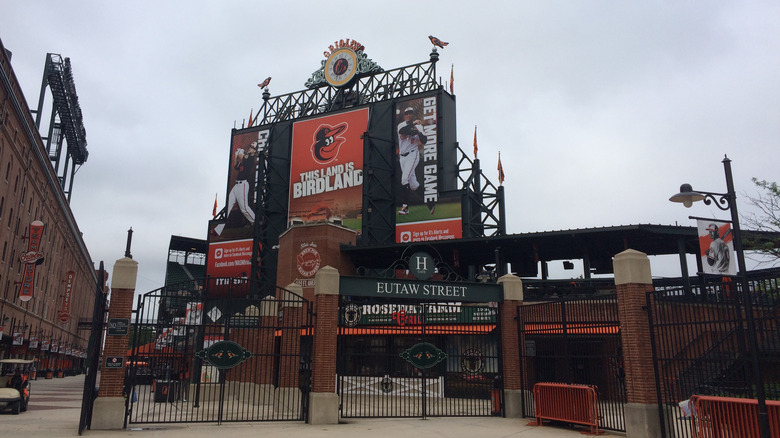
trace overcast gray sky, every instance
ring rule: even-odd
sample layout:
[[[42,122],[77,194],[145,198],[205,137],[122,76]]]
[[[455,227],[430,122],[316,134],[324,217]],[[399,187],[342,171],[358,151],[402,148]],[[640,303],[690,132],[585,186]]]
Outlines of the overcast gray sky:
[[[688,210],[667,200],[685,182],[706,191],[726,191],[721,161],[726,153],[732,161],[737,193],[756,193],[750,177],[778,181],[780,125],[780,4],[776,1],[493,1],[489,2],[251,1],[0,1],[0,38],[13,55],[12,64],[31,107],[36,107],[46,53],[70,57],[87,133],[89,160],[77,172],[71,205],[93,260],[110,266],[123,255],[127,228],[133,227],[133,256],[139,263],[138,291],[150,291],[163,285],[168,242],[172,234],[205,239],[216,193],[224,208],[231,129],[262,103],[258,83],[270,75],[272,96],[301,90],[333,41],[351,37],[364,45],[367,55],[386,70],[427,60],[430,52],[429,33],[451,44],[440,51],[439,74],[446,82],[454,64],[459,143],[468,151],[477,124],[480,160],[489,177],[497,184],[496,165],[499,150],[506,173],[508,232],[517,233],[646,223],[695,225],[688,215],[727,218],[721,211],[701,205]],[[654,275],[679,275],[662,264],[653,262]],[[750,209],[741,195],[740,211]]]

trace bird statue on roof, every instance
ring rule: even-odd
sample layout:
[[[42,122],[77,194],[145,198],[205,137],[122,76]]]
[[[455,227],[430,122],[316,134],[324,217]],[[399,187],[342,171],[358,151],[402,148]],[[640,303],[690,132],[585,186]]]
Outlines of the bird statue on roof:
[[[440,48],[443,48],[449,44],[448,42],[444,42],[438,38],[431,35],[428,36],[428,37],[432,44]]]
[[[262,89],[267,87],[270,83],[271,79],[270,75],[269,77],[265,79],[262,83],[258,84],[258,87]]]

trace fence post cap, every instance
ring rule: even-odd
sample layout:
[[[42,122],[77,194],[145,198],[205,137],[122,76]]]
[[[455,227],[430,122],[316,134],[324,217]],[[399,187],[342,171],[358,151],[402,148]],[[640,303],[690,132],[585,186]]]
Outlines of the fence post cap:
[[[636,250],[628,249],[616,255],[613,262],[613,266],[615,275],[615,285],[634,284],[652,284],[652,278],[649,259],[646,254]]]
[[[511,300],[518,301],[523,301],[523,283],[521,278],[511,274],[506,274],[497,279],[497,283],[502,286],[504,298],[505,301]]]
[[[136,286],[137,273],[138,269],[138,262],[130,258],[126,257],[115,261],[113,269],[111,287],[111,289],[130,289],[134,290]]]
[[[314,292],[315,296],[320,295],[339,295],[340,279],[339,270],[329,265],[319,269],[315,276],[315,288]]]

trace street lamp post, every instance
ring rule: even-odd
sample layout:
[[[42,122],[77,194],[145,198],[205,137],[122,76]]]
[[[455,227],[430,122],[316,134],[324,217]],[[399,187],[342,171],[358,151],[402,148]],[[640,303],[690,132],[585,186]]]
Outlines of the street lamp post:
[[[687,208],[691,207],[692,203],[703,200],[706,205],[714,204],[722,211],[730,210],[734,249],[737,254],[737,258],[739,271],[738,276],[741,286],[741,292],[746,314],[745,319],[747,327],[753,378],[756,389],[756,394],[758,405],[758,420],[759,430],[762,438],[770,438],[769,417],[768,417],[763,379],[758,351],[758,342],[755,328],[753,308],[742,243],[742,237],[739,222],[739,218],[731,168],[731,160],[726,156],[723,160],[727,189],[727,194],[698,191],[694,191],[690,184],[683,184],[680,188],[680,193],[671,197],[669,201],[682,203]]]

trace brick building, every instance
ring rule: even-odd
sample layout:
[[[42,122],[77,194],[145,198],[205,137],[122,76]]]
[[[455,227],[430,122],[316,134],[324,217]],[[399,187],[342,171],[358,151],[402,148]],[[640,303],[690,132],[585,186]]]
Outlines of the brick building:
[[[37,369],[68,372],[82,369],[86,356],[89,332],[79,330],[79,322],[91,319],[97,277],[94,266],[68,202],[64,179],[59,178],[51,161],[52,154],[41,135],[12,67],[12,53],[0,42],[0,358],[16,358],[39,359]],[[52,118],[53,125],[62,131],[59,146],[68,140],[65,127],[61,127],[70,115],[63,116],[61,107]],[[42,223],[43,231],[38,242],[35,238],[36,231],[30,229],[33,223]]]

